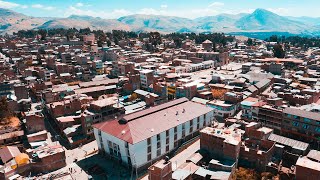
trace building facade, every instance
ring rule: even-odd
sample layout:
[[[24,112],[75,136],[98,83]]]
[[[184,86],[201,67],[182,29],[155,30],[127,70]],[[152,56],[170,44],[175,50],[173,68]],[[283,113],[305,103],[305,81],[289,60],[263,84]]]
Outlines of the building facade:
[[[104,153],[113,158],[127,165],[140,169],[144,169],[154,162],[180,147],[185,142],[198,135],[199,134],[199,130],[211,124],[213,117],[213,112],[211,108],[189,101],[185,98],[182,98],[125,116],[119,120],[110,121],[94,125],[94,134],[97,141],[100,152]]]

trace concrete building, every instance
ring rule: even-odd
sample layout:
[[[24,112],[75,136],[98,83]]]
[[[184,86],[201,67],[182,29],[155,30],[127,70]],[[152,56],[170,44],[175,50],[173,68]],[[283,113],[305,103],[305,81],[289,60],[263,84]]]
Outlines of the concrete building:
[[[148,168],[149,179],[152,180],[171,180],[172,178],[172,163],[170,161],[162,159],[154,164]]]
[[[282,133],[287,136],[298,140],[303,140],[301,141],[317,144],[320,142],[320,140],[317,138],[320,137],[320,117],[319,113],[315,112],[307,111],[295,108],[288,107],[283,110],[283,116],[284,120],[282,126]]]
[[[149,85],[153,84],[154,81],[153,70],[143,70],[139,72],[141,73],[140,74],[141,88],[144,89],[148,89]]]
[[[208,152],[214,157],[218,157],[223,159],[227,159],[237,161],[239,155],[241,143],[241,133],[234,129],[224,128],[216,128],[206,127],[206,128],[200,131],[200,148],[207,151]]]
[[[100,152],[104,153],[113,158],[127,165],[140,169],[144,169],[157,160],[181,146],[182,143],[198,135],[200,129],[209,125],[210,125],[213,119],[213,113],[212,109],[203,105],[189,101],[185,98],[181,98],[176,100],[153,107],[148,109],[124,116],[124,117],[110,121],[101,123],[94,125],[94,134],[97,141]]]
[[[205,40],[202,44],[202,48],[207,51],[212,51],[213,47],[213,45],[212,41],[208,40]]]
[[[299,157],[299,158],[296,163],[296,178],[297,180],[304,179],[308,180],[319,179],[320,175],[320,165],[319,161],[314,161],[306,157]]]
[[[215,100],[207,103],[208,106],[213,108],[214,110],[214,116],[218,118],[219,119],[224,119],[232,116],[236,113],[237,109],[237,105],[235,104],[229,103],[225,101]]]
[[[40,112],[28,112],[25,117],[26,121],[26,128],[29,133],[33,133],[47,129],[45,128],[44,115]]]
[[[17,97],[17,100],[26,99],[30,98],[29,97],[29,91],[25,84],[15,84],[14,87],[15,96]]]

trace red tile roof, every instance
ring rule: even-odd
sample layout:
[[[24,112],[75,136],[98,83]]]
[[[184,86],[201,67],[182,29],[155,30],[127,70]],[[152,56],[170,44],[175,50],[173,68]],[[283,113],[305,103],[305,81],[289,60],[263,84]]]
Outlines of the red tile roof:
[[[115,137],[123,140],[131,144],[134,144],[165,131],[179,125],[191,120],[204,114],[213,111],[213,109],[204,105],[196,103],[189,101],[185,98],[181,98],[167,103],[131,114],[123,117],[123,119],[129,121],[125,124],[121,124],[116,120],[108,121],[93,125],[95,128],[100,130]],[[176,114],[178,110],[178,116]],[[185,112],[182,110],[185,109]]]

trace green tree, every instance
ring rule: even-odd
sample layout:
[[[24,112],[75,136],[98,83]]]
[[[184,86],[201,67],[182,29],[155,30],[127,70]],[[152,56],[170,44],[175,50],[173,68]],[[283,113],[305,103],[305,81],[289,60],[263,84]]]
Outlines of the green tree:
[[[250,38],[248,38],[247,43],[248,46],[252,46],[253,44],[253,40]]]
[[[269,42],[278,42],[278,38],[277,35],[273,35],[269,38]]]
[[[284,58],[285,56],[285,51],[283,49],[282,45],[278,44],[277,44],[273,46],[273,49],[274,57],[280,58]]]
[[[182,46],[182,40],[180,38],[176,37],[174,38],[174,42],[177,48],[181,48]]]
[[[110,47],[112,43],[111,42],[110,40],[107,40],[107,46]]]
[[[39,29],[41,30],[38,30],[38,34],[41,36],[41,40],[46,40],[47,34],[47,30],[43,29]]]
[[[0,100],[0,120],[2,123],[5,119],[6,118],[11,115],[11,112],[8,106],[8,103],[6,98],[2,97]]]

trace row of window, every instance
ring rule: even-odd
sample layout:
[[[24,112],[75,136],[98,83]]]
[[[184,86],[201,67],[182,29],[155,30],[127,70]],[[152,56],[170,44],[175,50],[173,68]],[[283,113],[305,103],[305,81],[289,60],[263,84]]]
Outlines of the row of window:
[[[151,138],[148,138],[147,141],[147,157],[148,161],[150,161],[152,157]],[[157,156],[160,156],[161,154],[161,138],[160,134],[157,134],[156,139],[157,137]],[[170,131],[168,130],[166,130],[166,152],[168,152],[170,151],[169,144]],[[177,136],[177,127],[174,127],[174,147],[175,149],[178,145]],[[186,137],[185,136],[185,132],[186,130],[185,128],[185,124],[182,124],[182,138]],[[190,125],[189,133],[192,133],[193,131],[193,120],[189,121]],[[200,129],[200,117],[198,117],[197,120],[197,129]],[[204,119],[203,126],[207,125],[206,124],[206,120],[205,122],[206,115],[204,115]]]
[[[307,129],[306,130],[310,129],[311,126],[307,124],[302,123],[302,125],[303,129]],[[292,124],[294,127],[299,127],[300,123],[296,121],[293,121]],[[320,133],[320,127],[315,127],[315,131],[319,133]]]
[[[288,114],[286,116],[291,119],[293,119],[300,120],[302,117],[294,115]],[[314,120],[307,118],[306,119],[304,116],[303,121],[307,123],[312,123],[314,121],[316,120]],[[318,121],[316,121],[317,122],[315,123],[320,125],[320,122]]]
[[[112,142],[108,140],[109,141],[107,141],[110,153],[111,156],[118,157],[120,159],[121,159],[121,155],[119,145],[116,145],[118,144]]]

